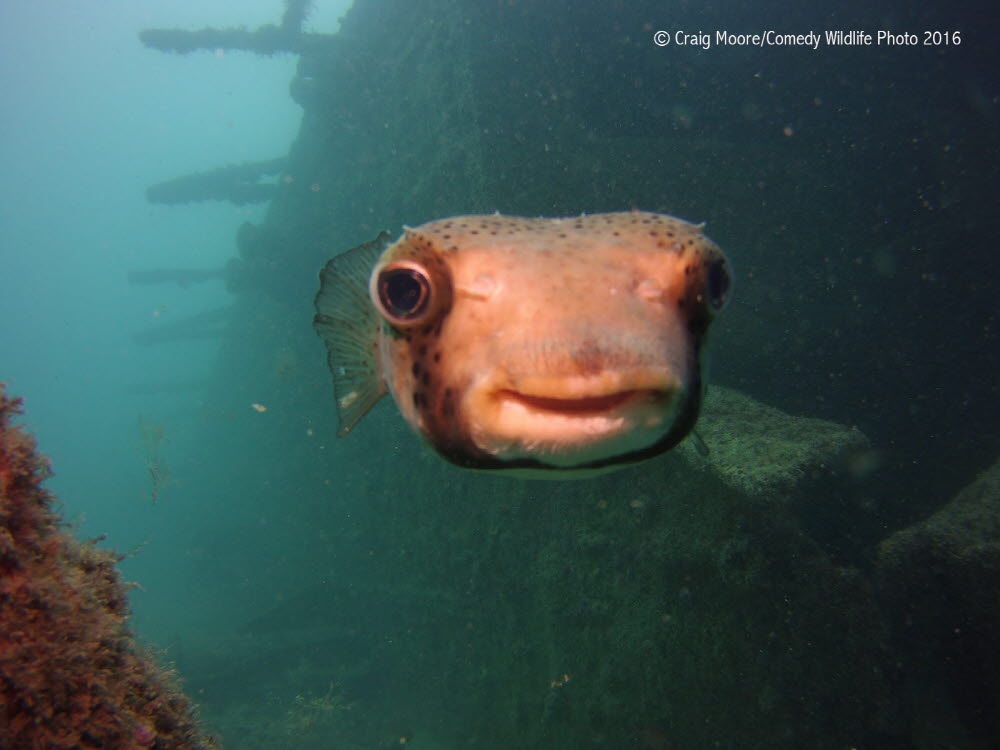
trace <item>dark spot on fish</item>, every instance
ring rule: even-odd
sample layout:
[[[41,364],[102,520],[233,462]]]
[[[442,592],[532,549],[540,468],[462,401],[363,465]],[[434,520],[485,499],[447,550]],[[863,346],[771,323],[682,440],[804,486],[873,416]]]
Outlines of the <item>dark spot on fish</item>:
[[[433,356],[434,362],[436,363],[440,362],[441,357],[441,353],[440,351],[436,351]]]
[[[421,382],[424,387],[429,387],[431,381],[430,372],[424,371],[421,377]]]
[[[421,366],[420,362],[415,361],[412,366],[411,370],[414,377],[419,377],[421,370]]]

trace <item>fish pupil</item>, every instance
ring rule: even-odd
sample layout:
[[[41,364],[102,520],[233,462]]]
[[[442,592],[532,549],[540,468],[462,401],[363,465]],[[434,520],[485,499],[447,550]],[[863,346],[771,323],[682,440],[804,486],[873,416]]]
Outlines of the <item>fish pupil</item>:
[[[408,320],[418,316],[426,306],[429,296],[429,285],[426,278],[416,270],[409,268],[398,268],[384,271],[381,277],[379,287],[379,296],[383,306],[388,314],[392,317]]]
[[[715,262],[708,268],[707,273],[708,296],[711,303],[716,309],[720,309],[725,303],[730,284],[730,277],[724,261],[720,260]]]

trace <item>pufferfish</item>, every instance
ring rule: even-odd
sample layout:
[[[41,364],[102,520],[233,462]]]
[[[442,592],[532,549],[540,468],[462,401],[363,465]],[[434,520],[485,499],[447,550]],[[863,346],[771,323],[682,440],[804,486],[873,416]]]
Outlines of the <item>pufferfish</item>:
[[[457,216],[405,229],[397,241],[384,231],[377,239],[334,257],[321,271],[314,326],[327,346],[341,435],[347,434],[388,389],[404,417],[446,459],[462,467],[557,478],[591,474],[638,462],[673,448],[694,429],[703,393],[703,356],[707,330],[728,299],[731,284],[728,260],[700,226],[663,214],[634,211],[563,218],[521,218],[497,214]]]

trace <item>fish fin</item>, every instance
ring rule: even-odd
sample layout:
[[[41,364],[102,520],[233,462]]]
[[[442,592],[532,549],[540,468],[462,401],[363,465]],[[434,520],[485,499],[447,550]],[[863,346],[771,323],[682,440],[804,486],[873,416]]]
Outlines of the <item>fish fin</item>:
[[[700,435],[696,430],[692,430],[689,436],[693,446],[699,455],[706,459],[709,456],[710,450],[708,446]]]
[[[393,241],[388,232],[383,231],[376,239],[333,257],[320,272],[320,289],[315,298],[314,328],[328,349],[328,363],[332,376],[339,423],[337,435],[341,438],[351,430],[386,392],[387,388],[378,365],[376,337],[382,320],[370,299],[368,291],[369,276],[379,256]]]

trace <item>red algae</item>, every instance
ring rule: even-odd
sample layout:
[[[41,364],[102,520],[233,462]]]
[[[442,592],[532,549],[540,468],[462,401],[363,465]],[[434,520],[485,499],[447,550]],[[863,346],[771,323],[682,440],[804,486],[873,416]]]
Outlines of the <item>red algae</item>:
[[[159,667],[151,653],[136,643],[129,628],[127,591],[115,564],[121,559],[111,552],[75,540],[53,510],[54,498],[41,484],[51,474],[47,460],[36,452],[35,441],[11,419],[20,412],[21,400],[8,397],[0,383],[0,748],[88,749],[145,748],[180,750],[208,750],[218,746],[198,728],[191,703],[179,688],[175,675]]]

